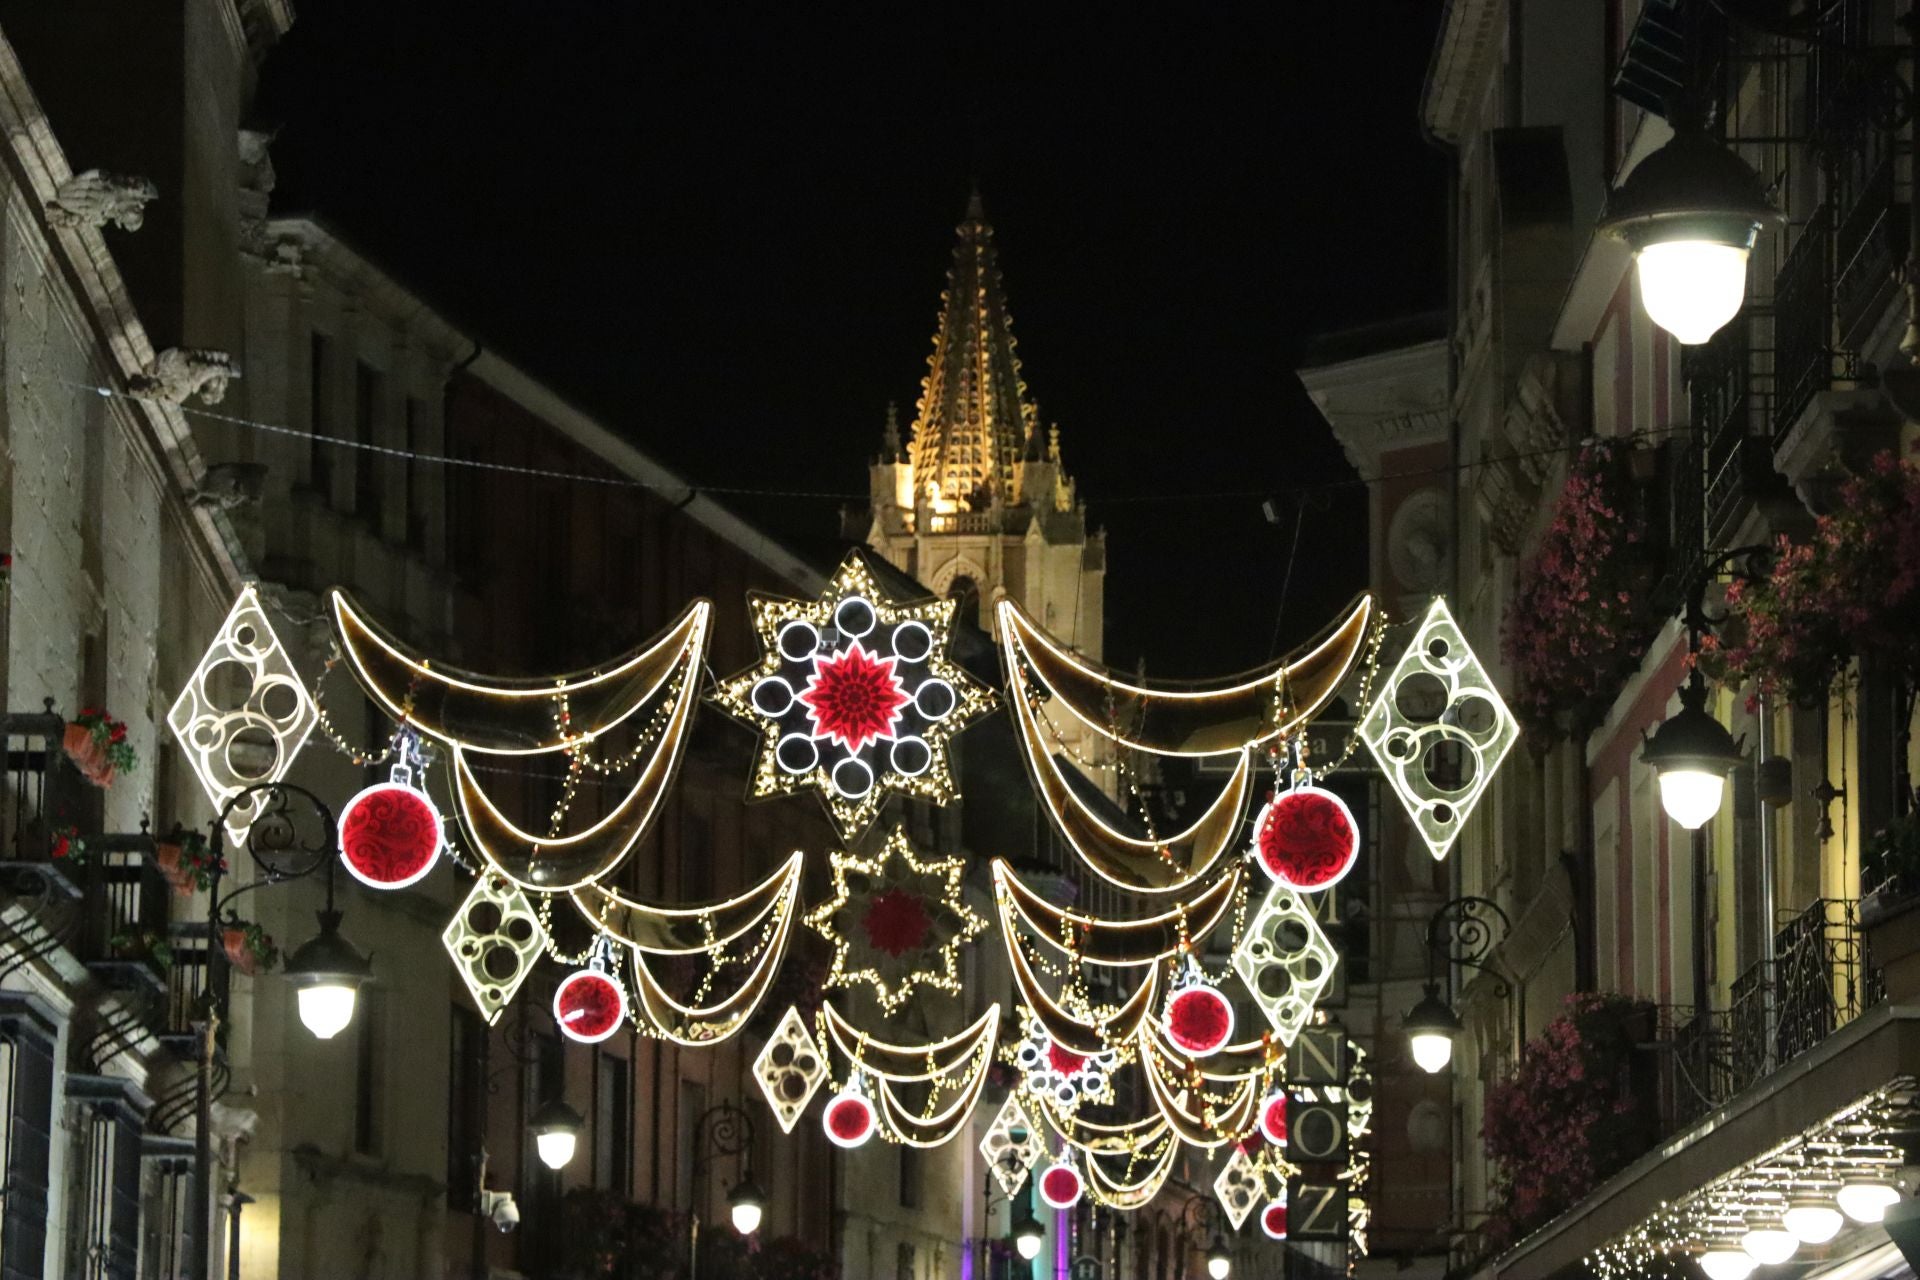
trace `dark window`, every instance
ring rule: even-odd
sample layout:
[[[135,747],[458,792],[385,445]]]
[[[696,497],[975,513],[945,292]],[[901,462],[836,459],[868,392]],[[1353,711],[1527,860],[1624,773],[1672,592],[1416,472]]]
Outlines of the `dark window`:
[[[414,458],[423,445],[425,407],[417,400],[410,397],[406,401],[404,413],[404,446],[407,456],[403,463],[407,540],[408,546],[417,551],[425,549],[428,540],[427,507],[423,490],[423,472]]]
[[[356,364],[353,440],[361,447],[354,449],[355,488],[354,509],[379,523],[383,514],[383,497],[381,481],[383,458],[369,447],[376,442],[376,423],[381,383],[381,373],[363,361]]]
[[[357,1014],[358,1029],[355,1075],[354,1151],[360,1155],[377,1156],[382,1152],[384,1135],[383,1082],[385,1043],[385,993],[377,989],[363,987],[359,994],[360,1008]]]
[[[20,1017],[0,1021],[0,1118],[4,1126],[5,1185],[4,1218],[0,1220],[0,1276],[37,1279],[43,1272],[48,1204],[54,1077],[53,1041],[50,1031],[34,1020]]]
[[[898,1243],[896,1255],[896,1272],[897,1280],[916,1280],[916,1247],[911,1243]]]
[[[328,338],[317,332],[310,336],[309,429],[312,434],[309,452],[309,485],[324,497],[331,497],[332,463],[336,447],[329,442],[331,431],[326,390],[327,375],[330,364]]]
[[[446,1178],[449,1208],[458,1211],[474,1212],[480,1153],[485,1140],[486,1106],[485,1076],[488,1069],[488,1031],[480,1015],[460,1004],[452,1008],[450,1047],[450,1080],[448,1116],[448,1165]]]
[[[629,1188],[631,1164],[630,1143],[630,1115],[631,1089],[629,1064],[626,1060],[609,1053],[598,1055],[596,1070],[594,1141],[594,1186],[625,1195]]]
[[[922,1169],[921,1150],[903,1143],[899,1148],[899,1186],[898,1193],[899,1203],[902,1208],[915,1209],[921,1207],[922,1191]]]

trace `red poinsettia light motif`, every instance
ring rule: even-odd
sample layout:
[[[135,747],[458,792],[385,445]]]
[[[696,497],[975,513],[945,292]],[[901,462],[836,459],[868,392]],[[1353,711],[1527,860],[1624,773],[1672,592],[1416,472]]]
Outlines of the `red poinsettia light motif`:
[[[364,789],[347,802],[339,817],[339,846],[348,871],[368,886],[383,889],[398,889],[416,883],[432,868],[443,842],[441,818],[429,798],[405,783],[385,782]]]
[[[820,656],[797,701],[807,708],[814,735],[826,737],[850,752],[857,753],[876,740],[894,738],[903,707],[911,700],[896,672],[896,657],[878,658],[870,654],[856,641],[843,654]]]
[[[1049,1067],[1064,1076],[1070,1076],[1082,1070],[1087,1062],[1086,1056],[1072,1052],[1056,1043],[1049,1041],[1046,1051],[1046,1057]]]
[[[593,1043],[606,1039],[618,1029],[625,1015],[625,996],[620,986],[607,973],[591,968],[575,972],[563,981],[555,992],[554,1015],[556,1023],[565,1035],[583,1043]]]
[[[1331,792],[1310,785],[1295,787],[1275,797],[1263,810],[1256,821],[1256,849],[1262,866],[1274,880],[1308,892],[1324,889],[1342,879],[1357,860],[1359,845],[1358,827],[1345,801]]]
[[[869,943],[874,949],[896,959],[927,947],[934,923],[924,900],[918,895],[900,887],[882,891],[872,899],[861,921]]]

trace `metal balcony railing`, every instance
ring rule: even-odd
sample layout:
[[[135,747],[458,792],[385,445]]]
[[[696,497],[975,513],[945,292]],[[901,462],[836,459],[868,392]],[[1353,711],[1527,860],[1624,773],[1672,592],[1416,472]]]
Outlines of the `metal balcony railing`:
[[[1883,144],[1875,149],[1879,154],[1861,179],[1844,191],[1845,210],[1835,228],[1835,264],[1834,301],[1838,335],[1843,349],[1861,350],[1897,292],[1895,269],[1904,251],[1907,217],[1906,206],[1895,201],[1893,150]]]
[[[48,700],[42,712],[10,712],[0,717],[0,739],[4,740],[5,772],[0,781],[0,865],[22,864],[43,867],[49,862],[53,827],[69,822],[81,798],[76,788],[82,784],[67,763],[61,743],[66,725]]]
[[[1832,336],[1833,300],[1833,238],[1831,208],[1823,203],[1803,224],[1774,282],[1774,399],[1771,430],[1776,443],[1788,432],[1813,397],[1832,383],[1834,358]]]

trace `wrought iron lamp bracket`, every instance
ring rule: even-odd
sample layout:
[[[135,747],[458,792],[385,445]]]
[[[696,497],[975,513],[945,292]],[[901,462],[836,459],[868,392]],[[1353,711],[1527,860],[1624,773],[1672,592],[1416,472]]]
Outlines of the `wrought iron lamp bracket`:
[[[1456,898],[1444,904],[1430,917],[1426,932],[1426,943],[1431,961],[1436,965],[1441,962],[1482,971],[1493,979],[1496,998],[1505,999],[1512,993],[1506,977],[1492,964],[1492,955],[1511,934],[1511,921],[1503,909],[1491,899],[1470,895]]]

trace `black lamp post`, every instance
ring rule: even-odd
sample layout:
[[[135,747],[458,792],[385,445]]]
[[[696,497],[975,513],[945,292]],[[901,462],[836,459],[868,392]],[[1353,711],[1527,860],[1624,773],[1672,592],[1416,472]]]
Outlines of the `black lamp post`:
[[[751,1177],[750,1156],[755,1134],[752,1116],[732,1102],[721,1102],[707,1109],[695,1120],[692,1136],[692,1181],[696,1202],[702,1191],[701,1176],[715,1158],[743,1157],[741,1179],[728,1194],[730,1221],[743,1236],[756,1231],[764,1217],[766,1196]],[[697,1207],[690,1206],[688,1274],[691,1280],[698,1280],[698,1251],[701,1221]]]
[[[1431,1075],[1445,1069],[1451,1059],[1453,1041],[1463,1027],[1455,1011],[1442,993],[1442,980],[1436,972],[1440,963],[1455,965],[1479,969],[1492,975],[1497,981],[1496,993],[1503,997],[1508,993],[1507,982],[1491,965],[1492,952],[1511,934],[1511,920],[1497,903],[1484,897],[1462,896],[1442,904],[1429,919],[1426,934],[1429,974],[1422,999],[1404,1016],[1403,1023],[1416,1064]]]

